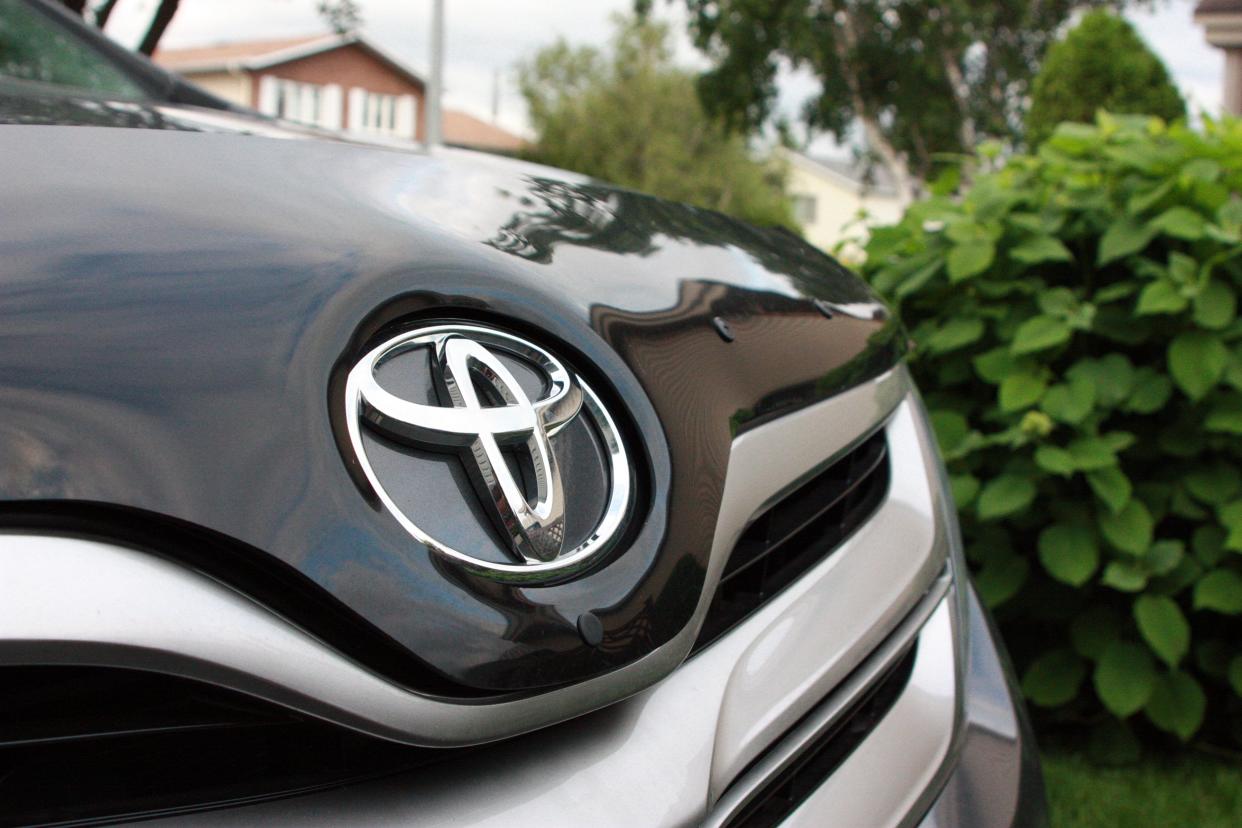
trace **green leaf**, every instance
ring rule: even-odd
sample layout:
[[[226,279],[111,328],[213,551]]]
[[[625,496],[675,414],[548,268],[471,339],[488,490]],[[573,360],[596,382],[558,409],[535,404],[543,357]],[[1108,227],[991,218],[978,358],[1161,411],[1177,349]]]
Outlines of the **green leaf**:
[[[1172,382],[1168,377],[1157,373],[1149,368],[1141,368],[1135,374],[1134,390],[1122,407],[1127,411],[1143,414],[1153,413],[1163,408],[1172,394]]]
[[[1114,220],[1105,232],[1101,240],[1098,252],[1097,264],[1102,266],[1122,257],[1139,252],[1145,248],[1157,232],[1149,226],[1128,216],[1121,216]]]
[[[1021,684],[1024,695],[1034,704],[1044,707],[1056,707],[1072,701],[1077,695],[1087,671],[1087,663],[1072,650],[1061,648],[1043,654],[1032,663],[1023,676]]]
[[[1209,431],[1220,432],[1232,434],[1242,434],[1242,397],[1237,394],[1230,394],[1219,398],[1209,411],[1204,421],[1204,428]]]
[[[1188,741],[1201,727],[1206,709],[1206,697],[1199,683],[1187,673],[1175,670],[1156,679],[1150,698],[1145,706],[1146,715],[1156,726],[1175,735],[1183,742]]]
[[[973,318],[958,318],[952,319],[929,335],[924,342],[925,347],[932,353],[942,354],[971,344],[981,338],[985,329],[984,323],[981,319]]]
[[[1142,556],[1151,545],[1154,522],[1145,504],[1140,500],[1132,498],[1121,511],[1115,514],[1101,514],[1096,518],[1102,534],[1109,543],[1118,550],[1134,556]]]
[[[894,289],[893,293],[898,299],[902,299],[918,291],[938,273],[943,265],[943,260],[939,257],[915,270]]]
[[[1189,241],[1194,241],[1203,237],[1206,221],[1201,215],[1185,207],[1177,206],[1169,209],[1151,221],[1148,227],[1166,235]]]
[[[1190,305],[1189,301],[1179,290],[1176,286],[1167,281],[1159,280],[1147,285],[1140,294],[1135,313],[1139,315],[1146,315],[1180,313]]]
[[[1146,571],[1134,564],[1121,561],[1113,561],[1108,564],[1101,578],[1101,583],[1122,592],[1139,592],[1147,586],[1148,580],[1148,575]]]
[[[1222,528],[1214,525],[1200,525],[1193,532],[1191,545],[1197,560],[1206,567],[1213,567],[1225,557],[1226,553],[1225,545],[1226,533]]]
[[[1167,596],[1143,595],[1136,600],[1133,609],[1135,619],[1142,636],[1161,659],[1171,667],[1175,667],[1188,653],[1190,642],[1190,627],[1177,603]]]
[[[1167,272],[1172,282],[1189,290],[1197,292],[1199,288],[1198,279],[1199,266],[1194,258],[1178,252],[1173,252],[1169,255]]]
[[[947,261],[949,281],[956,283],[975,276],[989,269],[995,257],[995,243],[990,239],[974,239],[954,244],[949,253]]]
[[[979,480],[971,474],[950,475],[950,486],[954,502],[958,509],[962,509],[973,501],[980,488]]]
[[[1221,613],[1234,615],[1242,613],[1242,576],[1230,569],[1219,568],[1207,573],[1196,584],[1193,597],[1193,605],[1195,609],[1213,610]]]
[[[955,411],[941,409],[929,412],[929,418],[939,446],[942,453],[948,454],[961,443],[970,431],[968,422],[964,416]]]
[[[1044,314],[1060,318],[1066,318],[1074,313],[1079,304],[1077,297],[1070,289],[1063,287],[1054,287],[1040,292],[1037,298],[1037,303],[1040,309]]]
[[[1052,236],[1040,236],[1027,240],[1010,250],[1009,255],[1014,260],[1027,265],[1031,265],[1043,262],[1068,262],[1073,260],[1072,254],[1061,241]]]
[[[1091,579],[1099,563],[1099,551],[1093,534],[1087,526],[1076,524],[1058,523],[1043,529],[1038,540],[1038,551],[1041,562],[1050,575],[1056,579],[1075,587],[1081,586]]]
[[[1012,352],[1016,355],[1027,354],[1047,349],[1067,342],[1071,335],[1070,327],[1063,320],[1044,315],[1037,315],[1024,322],[1016,331],[1011,347]]]
[[[1166,539],[1154,541],[1148,552],[1146,558],[1146,563],[1151,572],[1157,575],[1166,575],[1172,573],[1181,563],[1185,555],[1185,547],[1183,541]]]
[[[1085,359],[1077,361],[1065,374],[1071,380],[1082,380],[1094,385],[1097,405],[1107,408],[1117,406],[1127,399],[1133,392],[1137,374],[1131,362],[1122,354],[1113,353],[1098,359]]]
[[[1059,383],[1050,387],[1042,398],[1040,404],[1041,409],[1055,420],[1070,424],[1079,424],[1084,420],[1094,407],[1096,396],[1095,386],[1084,377],[1076,377],[1064,383]]]
[[[1242,501],[1236,501],[1222,506],[1218,509],[1218,518],[1228,532],[1223,544],[1224,548],[1234,551],[1242,551]]]
[[[988,482],[980,493],[977,505],[977,515],[982,520],[992,520],[1020,512],[1028,507],[1036,495],[1036,487],[1028,477],[1012,473],[1006,473]]]
[[[1119,467],[1115,466],[1087,473],[1086,477],[1088,484],[1094,492],[1113,514],[1119,514],[1131,500],[1132,486],[1128,478]]]
[[[1233,322],[1236,315],[1236,293],[1230,286],[1220,279],[1211,279],[1195,298],[1193,318],[1196,324],[1203,328],[1215,330],[1226,328]]]
[[[1126,206],[1127,212],[1134,214],[1143,212],[1149,209],[1166,196],[1177,183],[1172,179],[1168,179],[1153,187],[1135,194],[1129,199]]]
[[[1067,477],[1073,474],[1077,468],[1073,456],[1065,449],[1052,445],[1042,445],[1036,451],[1034,457],[1036,464],[1045,471]]]
[[[979,355],[973,359],[972,364],[977,374],[984,380],[992,384],[999,384],[1009,375],[1019,370],[1019,363],[1010,353],[1008,347],[999,347]]]
[[[1117,459],[1114,449],[1107,440],[1094,437],[1083,437],[1072,441],[1067,447],[1067,451],[1073,458],[1075,468],[1084,471],[1094,471],[1116,465]]]
[[[1242,697],[1242,656],[1235,656],[1230,662],[1228,667],[1227,674],[1228,680],[1236,695]]]
[[[1168,361],[1169,369],[1175,383],[1193,400],[1201,399],[1220,379],[1229,358],[1229,352],[1217,336],[1203,332],[1193,331],[1180,334],[1171,343],[1168,350]]]
[[[1014,412],[1030,406],[1038,402],[1046,387],[1047,381],[1043,375],[1029,370],[1023,370],[1009,375],[1002,380],[999,389],[999,402],[1001,410],[1005,412]]]
[[[1093,678],[1097,694],[1106,707],[1118,717],[1125,718],[1142,709],[1150,698],[1154,689],[1156,676],[1152,658],[1142,646],[1121,640],[1115,640],[1108,645],[1096,667]]]
[[[1242,489],[1242,476],[1234,466],[1220,461],[1194,468],[1185,475],[1184,482],[1190,493],[1199,500],[1210,505],[1222,505],[1233,499]]]
[[[990,558],[975,576],[974,581],[981,599],[987,607],[994,608],[1013,597],[1021,589],[1027,578],[1029,567],[1027,559],[1011,554]]]

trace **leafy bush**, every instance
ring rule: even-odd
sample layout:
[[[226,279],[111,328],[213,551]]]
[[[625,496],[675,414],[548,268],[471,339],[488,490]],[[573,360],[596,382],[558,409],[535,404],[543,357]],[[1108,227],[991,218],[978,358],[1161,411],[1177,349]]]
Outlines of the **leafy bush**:
[[[1144,113],[1171,121],[1185,116],[1185,104],[1161,60],[1144,42],[1128,21],[1107,11],[1097,10],[1085,15],[1064,39],[1051,47],[1033,81],[1031,106],[1025,120],[1028,141],[1034,145],[1048,138],[1059,122],[1091,122],[1097,110],[1104,109],[1116,113]]]
[[[1065,123],[1034,155],[998,160],[995,148],[983,148],[969,188],[948,175],[897,224],[874,232],[867,249],[867,275],[898,307],[916,342],[912,367],[923,389],[948,466],[979,593],[998,613],[1030,700],[1062,720],[1101,722],[1100,738],[1118,747],[1136,746],[1129,725],[1141,719],[1186,741],[1209,723],[1212,738],[1225,735],[1242,704],[1242,326],[1235,299],[1242,272],[1242,122],[1208,123],[1201,134],[1154,119],[1099,115],[1095,126]]]

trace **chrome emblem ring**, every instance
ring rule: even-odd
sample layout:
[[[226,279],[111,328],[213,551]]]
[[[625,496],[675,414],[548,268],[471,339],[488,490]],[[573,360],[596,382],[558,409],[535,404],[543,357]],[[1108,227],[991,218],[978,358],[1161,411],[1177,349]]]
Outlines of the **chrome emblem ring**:
[[[404,333],[377,345],[351,371],[346,382],[347,420],[351,441],[364,473],[384,505],[411,535],[435,552],[475,572],[502,580],[528,582],[554,579],[578,573],[607,550],[621,526],[631,494],[630,467],[616,425],[592,390],[546,350],[512,335],[486,327],[464,324],[437,324]],[[368,461],[361,430],[365,428],[392,441],[424,450],[458,452],[481,502],[514,562],[500,563],[451,547],[432,538],[396,505]],[[552,438],[584,413],[603,447],[609,472],[607,503],[599,524],[573,548],[565,550],[567,498]],[[437,405],[403,399],[382,386],[375,375],[386,362],[417,349],[426,349]],[[542,374],[543,392],[533,401],[501,358],[505,353]],[[519,454],[532,479],[524,488],[504,454]]]

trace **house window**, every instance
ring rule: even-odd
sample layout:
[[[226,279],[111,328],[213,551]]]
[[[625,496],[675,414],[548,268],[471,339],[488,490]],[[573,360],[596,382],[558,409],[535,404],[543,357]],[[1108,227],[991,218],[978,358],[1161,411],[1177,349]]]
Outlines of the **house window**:
[[[386,94],[368,92],[364,98],[362,122],[363,130],[371,132],[392,134],[396,129],[396,118],[397,96]]]
[[[415,138],[416,100],[414,96],[375,92],[355,86],[349,93],[348,110],[349,130],[357,132],[409,140]]]
[[[321,89],[318,85],[281,80],[278,87],[276,116],[284,119],[309,124],[318,124],[320,116]]]
[[[341,88],[336,84],[323,85],[290,80],[264,75],[260,80],[258,109],[265,114],[291,121],[334,129],[341,126]]]
[[[817,214],[817,200],[815,196],[800,194],[794,194],[792,197],[792,202],[794,217],[797,222],[804,227],[815,223]]]

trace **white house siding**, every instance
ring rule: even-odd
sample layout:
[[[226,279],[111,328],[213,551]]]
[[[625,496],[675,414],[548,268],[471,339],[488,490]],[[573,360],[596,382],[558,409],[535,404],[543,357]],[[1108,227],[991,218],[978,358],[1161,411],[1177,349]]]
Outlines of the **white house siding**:
[[[867,239],[867,227],[889,224],[899,220],[904,211],[904,205],[898,197],[884,192],[869,191],[864,185],[797,153],[786,154],[789,167],[787,191],[801,207],[814,203],[814,217],[799,216],[807,240],[823,250],[835,253],[848,262],[859,262],[863,256],[861,245]],[[865,220],[859,221],[860,212],[866,212]]]

